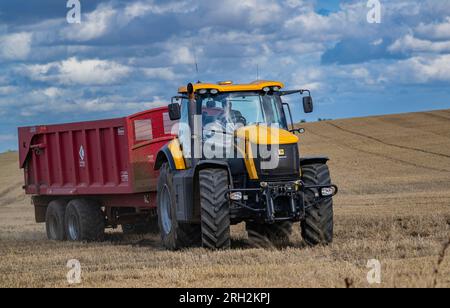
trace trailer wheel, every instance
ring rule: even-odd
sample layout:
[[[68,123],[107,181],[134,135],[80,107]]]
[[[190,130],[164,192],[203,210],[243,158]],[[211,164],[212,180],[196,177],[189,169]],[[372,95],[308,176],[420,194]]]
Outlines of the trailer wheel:
[[[176,250],[181,249],[199,244],[200,240],[200,229],[198,225],[184,224],[177,221],[176,210],[176,195],[173,186],[173,175],[168,164],[164,163],[160,170],[160,175],[158,184],[157,205],[159,226],[162,242],[165,247],[170,250]]]
[[[230,211],[229,202],[226,198],[226,193],[229,188],[229,181],[227,171],[219,169],[205,169],[200,171],[199,176],[200,199],[201,207],[202,239],[203,247],[214,250],[225,249],[229,249],[231,246],[230,223]]]
[[[263,247],[272,244],[276,244],[276,245],[289,243],[290,237],[292,233],[293,229],[293,223],[288,221],[285,222],[277,223],[270,225],[266,224],[262,224],[254,222],[246,222],[246,228],[250,242],[256,246]]]
[[[303,239],[308,246],[315,246],[321,244],[330,244],[333,240],[333,202],[332,198],[327,198],[320,201],[315,201],[315,196],[318,192],[316,188],[313,190],[308,190],[305,194],[305,204],[306,208],[305,213],[306,214],[305,219],[301,224],[301,231]],[[302,175],[303,180],[306,185],[331,185],[331,181],[329,169],[326,164],[311,164],[309,165],[302,166]]]
[[[104,238],[105,224],[105,217],[99,205],[95,202],[91,200],[81,199],[69,201],[65,216],[66,231],[67,237],[69,241],[100,241]]]
[[[65,224],[65,220],[66,202],[60,200],[57,200],[50,202],[47,208],[46,215],[46,230],[48,239],[54,241],[63,241],[66,239]]]

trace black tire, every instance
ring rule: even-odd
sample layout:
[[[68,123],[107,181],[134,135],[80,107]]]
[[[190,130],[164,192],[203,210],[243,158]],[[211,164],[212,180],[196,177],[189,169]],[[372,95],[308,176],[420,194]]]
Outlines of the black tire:
[[[126,224],[122,225],[122,230],[124,234],[129,235],[136,235],[155,234],[159,234],[158,216],[157,218],[157,216],[149,218],[149,221],[145,222],[138,223],[132,224]]]
[[[231,248],[230,215],[230,209],[229,202],[226,198],[226,193],[229,188],[228,172],[226,170],[216,169],[205,169],[200,171],[199,176],[199,185],[201,209],[201,217],[202,241],[203,247],[214,250],[227,249]]]
[[[246,222],[246,228],[248,235],[249,241],[254,245],[260,247],[266,246],[272,244],[278,245],[285,244],[289,243],[290,237],[293,231],[293,223],[288,221],[286,222],[282,222],[269,225],[270,224],[262,224],[254,222]]]
[[[164,163],[160,170],[160,175],[158,185],[157,201],[158,221],[162,243],[165,248],[171,250],[177,250],[193,246],[199,246],[201,241],[200,236],[201,233],[199,225],[184,224],[177,221],[176,208],[176,195],[173,186],[173,175],[168,164]]]
[[[332,243],[333,239],[333,230],[334,224],[333,219],[334,215],[333,210],[333,202],[332,198],[326,198],[319,202],[315,201],[315,195],[319,191],[315,189],[313,190],[308,190],[305,194],[305,204],[306,208],[305,213],[306,215],[304,220],[301,224],[301,233],[304,241],[308,246],[324,245]],[[311,164],[309,165],[302,166],[302,178],[306,186],[307,185],[331,185],[331,179],[329,169],[326,164]]]
[[[66,234],[69,241],[100,241],[104,239],[105,223],[105,216],[99,205],[95,201],[84,199],[71,200],[67,207],[65,215]]]
[[[67,203],[61,200],[56,200],[51,202],[50,202],[47,208],[46,215],[46,231],[48,239],[54,241],[63,241],[66,239],[65,222],[65,214]]]

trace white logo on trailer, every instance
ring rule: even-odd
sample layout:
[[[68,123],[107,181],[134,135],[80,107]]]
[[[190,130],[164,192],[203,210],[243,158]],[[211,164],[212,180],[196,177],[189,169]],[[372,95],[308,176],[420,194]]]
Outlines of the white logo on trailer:
[[[85,166],[85,151],[83,146],[81,146],[79,151],[80,163],[80,168],[84,168]]]

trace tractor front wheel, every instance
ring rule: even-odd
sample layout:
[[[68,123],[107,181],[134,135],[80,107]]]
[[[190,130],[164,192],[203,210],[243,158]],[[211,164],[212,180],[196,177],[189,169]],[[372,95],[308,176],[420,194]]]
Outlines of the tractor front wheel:
[[[312,246],[323,244],[330,244],[333,240],[333,202],[332,198],[317,199],[316,196],[320,192],[316,189],[311,189],[305,192],[305,218],[301,225],[301,232],[303,239],[307,245]],[[329,169],[326,164],[311,164],[302,166],[302,177],[304,184],[312,186],[331,185],[331,181]]]
[[[200,199],[201,207],[201,217],[202,239],[203,247],[214,250],[227,249],[231,248],[230,221],[230,204],[226,197],[227,190],[229,189],[229,184],[228,173],[226,170],[216,169],[205,169],[200,171],[199,176]]]

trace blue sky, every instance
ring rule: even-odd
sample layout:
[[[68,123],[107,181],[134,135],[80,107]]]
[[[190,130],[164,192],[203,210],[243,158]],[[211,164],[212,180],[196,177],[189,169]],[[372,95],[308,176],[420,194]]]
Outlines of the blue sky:
[[[17,148],[16,127],[21,126],[123,116],[168,102],[179,86],[198,79],[205,81],[233,80],[237,82],[254,81],[258,65],[261,79],[283,80],[289,88],[311,88],[316,104],[316,112],[308,117],[301,113],[300,100],[292,100],[296,119],[339,118],[450,108],[450,0],[398,0],[382,1],[382,24],[368,24],[367,19],[367,0],[330,1],[308,0],[224,0],[220,1],[200,0],[138,0],[134,1],[112,0],[81,0],[82,8],[81,24],[67,24],[66,0],[6,0],[0,2],[0,152]],[[198,59],[200,74],[195,73],[194,58]]]

